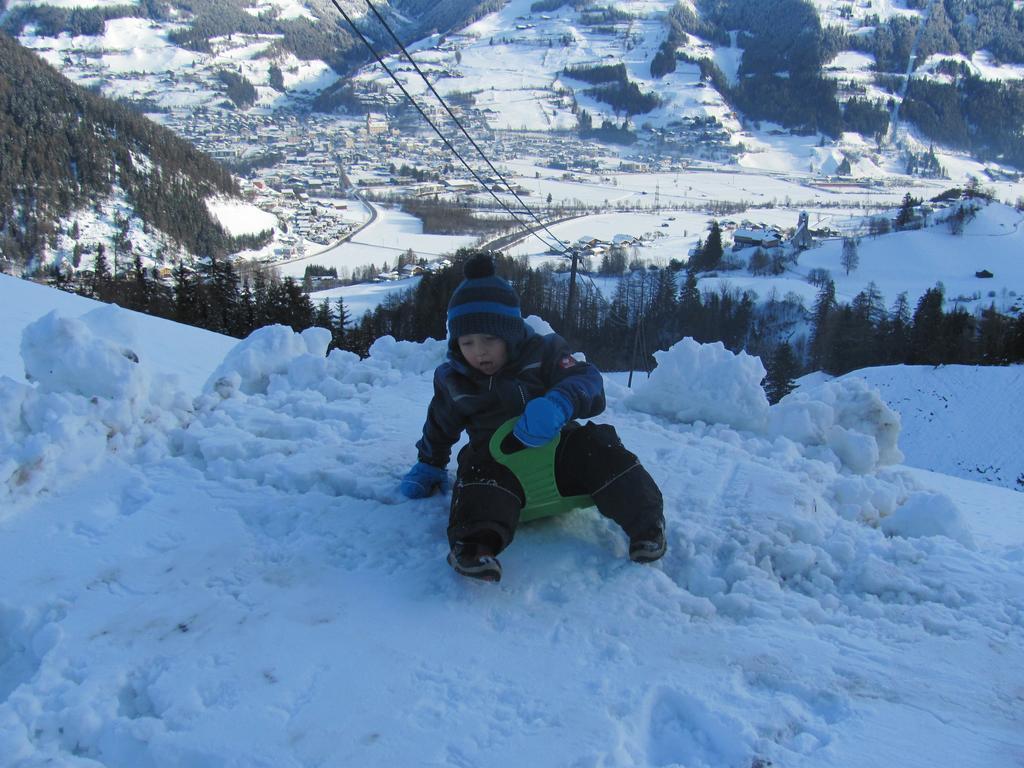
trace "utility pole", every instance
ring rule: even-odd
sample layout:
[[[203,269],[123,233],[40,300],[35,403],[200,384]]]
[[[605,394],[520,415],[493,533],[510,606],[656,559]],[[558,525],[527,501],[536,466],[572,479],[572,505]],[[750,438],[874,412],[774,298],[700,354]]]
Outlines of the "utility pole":
[[[570,249],[571,261],[570,282],[566,310],[566,317],[567,331],[570,332],[575,329],[575,318],[574,313],[576,289],[576,282],[579,254],[578,250],[575,247]]]
[[[629,375],[626,387],[631,388],[634,368],[636,367],[636,360],[638,348],[641,338],[642,321],[644,312],[644,291],[646,279],[646,274],[641,281],[640,299],[636,319],[636,332],[634,337],[634,341]]]

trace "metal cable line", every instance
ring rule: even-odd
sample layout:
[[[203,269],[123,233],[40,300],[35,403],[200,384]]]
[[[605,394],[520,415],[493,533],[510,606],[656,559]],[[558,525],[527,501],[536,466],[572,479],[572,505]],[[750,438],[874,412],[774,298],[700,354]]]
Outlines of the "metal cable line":
[[[421,116],[430,126],[439,137],[447,148],[456,156],[474,178],[523,229],[527,231],[543,243],[547,249],[552,245],[539,235],[536,230],[521,220],[517,214],[492,190],[487,185],[462,156],[440,129],[435,124],[415,100],[395,74],[387,65],[381,56],[359,29],[337,0],[331,0],[332,4],[352,29],[381,66],[399,88],[408,101],[414,106]],[[561,243],[556,237],[556,242]]]
[[[432,84],[420,68],[415,60],[374,5],[372,0],[365,0],[368,7],[393,40],[455,124],[491,170],[511,193],[522,207],[562,248],[563,253],[568,253],[568,248],[563,246],[561,241],[541,220],[537,215],[522,199],[493,164]]]

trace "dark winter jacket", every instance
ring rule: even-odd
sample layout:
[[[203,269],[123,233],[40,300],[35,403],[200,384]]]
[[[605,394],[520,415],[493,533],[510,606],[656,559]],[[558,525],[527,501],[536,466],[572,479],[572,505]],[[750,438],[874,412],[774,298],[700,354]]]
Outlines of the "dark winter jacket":
[[[495,430],[508,419],[522,414],[528,401],[555,390],[565,396],[573,406],[572,419],[589,418],[602,412],[605,407],[603,379],[599,370],[591,364],[575,360],[565,340],[556,334],[540,335],[528,328],[525,340],[509,350],[510,359],[497,374],[489,376],[471,367],[454,344],[450,346],[447,361],[437,368],[434,375],[434,395],[429,406],[422,437],[416,444],[419,461],[443,468],[449,461],[451,450],[465,428],[474,450],[486,452],[488,443]]]

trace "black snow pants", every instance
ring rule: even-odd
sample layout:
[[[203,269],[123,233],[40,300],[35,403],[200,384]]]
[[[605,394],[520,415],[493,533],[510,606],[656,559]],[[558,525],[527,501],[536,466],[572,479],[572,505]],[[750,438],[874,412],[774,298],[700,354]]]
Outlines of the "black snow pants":
[[[662,493],[634,453],[626,450],[612,425],[588,423],[582,426],[572,421],[564,430],[555,457],[555,479],[561,495],[591,495],[600,513],[618,523],[629,538],[645,538],[664,525]],[[457,479],[453,490],[448,535],[450,544],[457,542],[485,544],[497,554],[513,540],[526,494],[517,478],[509,469],[495,461],[488,452],[481,453],[468,444],[459,452]]]

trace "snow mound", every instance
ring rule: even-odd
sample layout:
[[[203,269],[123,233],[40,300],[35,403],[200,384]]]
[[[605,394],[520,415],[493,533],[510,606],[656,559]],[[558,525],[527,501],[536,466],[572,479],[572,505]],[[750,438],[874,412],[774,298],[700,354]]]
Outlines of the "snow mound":
[[[944,536],[960,543],[969,549],[976,549],[973,537],[960,511],[948,497],[942,494],[930,492],[918,492],[910,495],[904,503],[890,515],[881,520],[881,527],[885,534],[907,538],[938,536]]]
[[[0,377],[0,498],[26,498],[70,483],[99,464],[108,451],[145,450],[142,458],[159,456],[166,452],[168,433],[190,421],[192,404],[173,376],[153,376],[132,349],[134,329],[131,317],[115,306],[99,308],[77,319],[62,317],[54,311],[24,328],[20,348],[29,385]]]
[[[901,462],[903,457],[898,448],[900,416],[885,404],[876,389],[857,379],[828,382],[813,390],[793,393],[774,406],[770,406],[761,384],[766,372],[759,358],[743,353],[735,354],[719,343],[701,344],[687,337],[666,350],[655,353],[659,367],[624,402],[629,408],[683,424],[713,424],[753,433],[783,443],[779,448],[784,454],[787,441],[801,455],[833,463],[854,473],[868,474],[880,467]]]
[[[904,458],[898,447],[901,417],[882,400],[878,390],[858,378],[826,382],[812,390],[791,393],[770,409],[768,417],[768,432],[809,447],[821,446],[827,448],[845,466],[853,472],[865,474],[881,466],[900,463]]]
[[[448,347],[444,341],[430,340],[421,344],[382,337],[373,344],[365,361],[351,353],[335,349],[326,355],[331,333],[314,327],[299,334],[284,325],[261,328],[239,343],[210,377],[197,404],[197,420],[175,435],[175,450],[211,477],[220,477],[225,482],[255,483],[291,493],[318,492],[333,497],[344,496],[393,502],[397,500],[394,478],[405,457],[388,455],[390,460],[367,465],[358,458],[361,453],[372,455],[382,439],[393,438],[381,429],[375,414],[377,396],[384,390],[393,390],[415,378],[429,383],[434,369],[443,361]]]
[[[763,425],[770,406],[761,384],[766,372],[759,358],[744,353],[734,354],[721,343],[701,344],[688,337],[679,341],[668,350],[654,353],[658,366],[647,381],[641,384],[626,402],[630,408],[681,423],[707,422],[728,425],[737,429],[760,429]]]
[[[289,367],[293,362],[306,356],[324,357],[332,335],[326,329],[310,328],[302,334],[297,334],[289,327],[281,325],[270,325],[256,330],[242,343],[233,348],[210,377],[204,390],[234,388],[245,394],[265,393],[273,377],[287,374]]]
[[[118,315],[112,307],[92,312],[79,319],[61,317],[54,311],[26,327],[22,335],[21,352],[28,380],[38,383],[40,391],[73,393],[86,397],[98,397],[116,399],[138,399],[145,391],[148,384],[144,370],[139,364],[138,355],[131,349],[132,331],[128,325],[118,321]]]
[[[547,321],[540,317],[535,315],[531,315],[524,318],[524,322],[540,335],[547,335],[555,332],[552,326]]]
[[[443,360],[447,347],[444,341],[429,340],[422,344],[396,340],[390,336],[381,337],[371,346],[369,359],[363,362],[353,353],[340,350],[327,351],[331,338],[330,332],[322,328],[309,328],[300,334],[283,325],[272,325],[258,329],[231,350],[207,381],[203,391],[226,398],[238,393],[245,395],[267,394],[275,390],[306,389],[316,390],[330,399],[339,399],[353,394],[357,390],[383,383],[398,383],[403,374],[420,375],[433,370]]]

